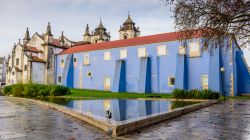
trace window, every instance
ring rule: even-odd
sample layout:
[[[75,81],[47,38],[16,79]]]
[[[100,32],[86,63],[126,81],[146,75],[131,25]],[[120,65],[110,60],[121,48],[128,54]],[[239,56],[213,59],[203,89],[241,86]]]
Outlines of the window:
[[[123,35],[123,39],[127,39],[127,36],[129,35],[125,34]]]
[[[111,79],[108,77],[107,76],[104,80],[104,90],[110,90],[111,86],[110,88],[111,83]]]
[[[157,47],[157,52],[158,56],[168,55],[167,54],[167,52],[166,45],[162,45]]]
[[[179,46],[179,54],[186,54],[186,48],[183,46]]]
[[[94,43],[98,43],[98,40],[96,39],[95,38]]]
[[[104,52],[104,60],[110,60],[111,58],[111,53],[109,52]]]
[[[147,55],[146,48],[138,48],[138,57],[146,57]]]
[[[193,42],[189,44],[189,53],[190,57],[196,57],[200,56],[200,46],[199,42]]]
[[[27,71],[27,65],[24,65],[24,71]]]
[[[60,66],[63,67],[64,67],[64,59],[61,59]]]
[[[168,80],[168,85],[170,86],[174,86],[175,84],[175,77],[169,77]]]
[[[89,55],[90,54],[84,54],[84,60],[83,64],[85,65],[89,65],[90,64]]]
[[[19,63],[19,58],[16,58],[16,64],[18,67]]]
[[[89,71],[88,73],[87,71],[87,76],[90,77],[92,77],[92,73]]]
[[[120,59],[124,59],[127,58],[127,50],[125,48],[124,50],[120,50]]]
[[[60,76],[58,76],[58,83],[61,83],[62,81],[62,77]]]
[[[201,81],[202,89],[208,89],[208,75],[202,75],[201,77]]]
[[[73,62],[74,62],[74,66],[77,66],[77,59],[78,58],[74,57]]]
[[[12,76],[13,75],[16,73],[12,72]]]

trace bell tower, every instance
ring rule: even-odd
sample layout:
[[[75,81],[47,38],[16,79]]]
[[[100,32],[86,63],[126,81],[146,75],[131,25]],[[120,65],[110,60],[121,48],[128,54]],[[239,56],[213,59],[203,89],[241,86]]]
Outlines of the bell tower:
[[[120,39],[125,39],[134,38],[140,36],[140,32],[139,27],[135,27],[135,23],[132,20],[130,16],[130,14],[128,14],[128,18],[127,19],[123,24],[124,25],[120,26],[119,35],[120,35]]]

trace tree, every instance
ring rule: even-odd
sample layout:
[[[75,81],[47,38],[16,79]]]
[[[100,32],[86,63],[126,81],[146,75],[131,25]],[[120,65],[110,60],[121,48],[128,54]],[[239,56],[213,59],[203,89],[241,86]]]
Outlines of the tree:
[[[250,44],[250,0],[163,0],[168,6],[169,4],[173,12],[173,16],[175,21],[176,30],[181,31],[180,39],[188,39],[198,34],[199,34],[207,38],[207,42],[211,40],[215,41],[226,37],[230,37],[236,41],[237,40],[240,47],[244,47]],[[216,45],[213,46],[216,47]]]

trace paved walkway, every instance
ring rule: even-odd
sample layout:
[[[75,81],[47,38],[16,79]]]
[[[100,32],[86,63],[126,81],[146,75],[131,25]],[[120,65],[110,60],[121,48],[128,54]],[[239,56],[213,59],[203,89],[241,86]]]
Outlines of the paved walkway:
[[[231,100],[222,104],[218,104],[195,112],[184,115],[178,118],[167,121],[148,127],[115,139],[148,139],[152,140],[161,139],[180,140],[213,139],[238,140],[242,139],[245,140],[250,139],[250,100]],[[4,97],[0,97],[0,140],[4,139],[37,140],[57,139],[61,140],[110,139],[108,135],[92,126],[77,120],[69,116],[57,111],[39,106],[28,102]]]
[[[219,104],[208,107],[195,112],[190,113],[182,116],[178,118],[174,119],[143,129],[138,132],[132,133],[128,135],[124,136],[124,138],[139,139],[156,139],[191,140],[205,140],[209,139],[214,140],[214,139],[225,140],[250,140],[250,100],[231,100],[226,102],[223,104]]]
[[[68,140],[82,139],[86,140],[91,139],[108,138],[109,136],[104,132],[92,126],[80,121],[60,112],[50,109],[39,106],[26,101],[22,101],[14,99],[10,99],[5,97],[0,97],[0,140],[7,140],[11,139],[24,140],[51,140],[49,139]]]

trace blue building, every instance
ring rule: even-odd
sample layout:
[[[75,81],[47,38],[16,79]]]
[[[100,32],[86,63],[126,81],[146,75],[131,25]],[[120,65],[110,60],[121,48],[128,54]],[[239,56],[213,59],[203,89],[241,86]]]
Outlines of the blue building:
[[[229,39],[225,39],[225,46],[209,51],[203,51],[202,37],[197,37],[185,42],[180,42],[176,32],[153,35],[149,36],[139,37],[139,28],[134,26],[135,24],[129,16],[120,29],[120,40],[113,41],[103,40],[102,33],[106,36],[106,30],[103,25],[97,27],[95,32],[99,33],[99,37],[100,43],[97,39],[91,44],[76,45],[70,48],[65,50],[56,56],[55,65],[55,80],[58,85],[64,85],[73,88],[85,89],[104,90],[116,92],[158,93],[169,93],[175,88],[188,89],[210,89],[221,92],[229,96],[233,96],[250,93],[250,71],[246,63],[241,50],[237,45],[237,43],[233,42]],[[226,47],[226,41],[231,41],[230,48]],[[88,25],[84,37],[88,36]]]

